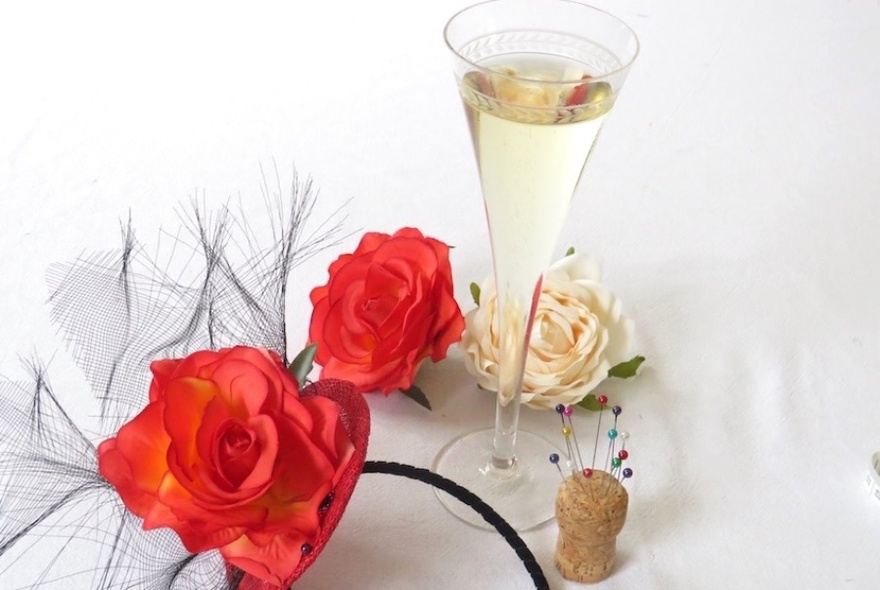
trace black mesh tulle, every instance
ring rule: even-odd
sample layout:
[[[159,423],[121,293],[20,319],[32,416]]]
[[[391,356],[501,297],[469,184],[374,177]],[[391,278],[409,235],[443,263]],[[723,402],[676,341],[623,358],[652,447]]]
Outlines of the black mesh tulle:
[[[147,247],[138,240],[130,221],[122,226],[122,246],[117,250],[87,255],[51,267],[48,272],[50,315],[99,404],[99,440],[112,435],[147,404],[150,361],[159,358],[180,358],[194,351],[242,344],[273,349],[286,359],[287,348],[284,316],[286,288],[290,272],[301,260],[340,240],[339,223],[321,224],[311,231],[307,222],[316,202],[310,183],[294,180],[289,197],[263,183],[264,211],[231,211],[227,206],[210,215],[195,205],[181,215],[182,227]],[[70,419],[47,381],[46,370],[37,362],[29,362],[30,383],[0,382],[0,588],[103,590],[228,590],[238,588],[241,576],[230,574],[216,550],[197,555],[188,554],[172,530],[142,531],[141,521],[126,511],[114,489],[98,474],[95,441]],[[271,219],[270,235],[257,236],[246,219],[268,213]],[[66,391],[63,400],[90,394],[86,392]]]
[[[315,203],[310,183],[301,185],[294,181],[290,206],[284,210],[280,193],[271,198],[264,182],[265,204],[273,222],[269,237],[258,237],[245,220],[254,213],[241,211],[234,215],[227,206],[211,216],[194,206],[182,216],[183,226],[176,234],[165,233],[160,245],[143,246],[137,239],[130,221],[122,227],[122,249],[85,256],[68,263],[52,265],[48,272],[51,317],[58,326],[73,358],[84,372],[101,406],[102,434],[110,435],[142,409],[149,380],[147,366],[155,358],[181,358],[192,351],[246,345],[276,350],[285,360],[287,351],[284,312],[287,283],[290,272],[300,261],[338,240],[341,227],[321,225],[317,233],[309,233],[306,223]],[[161,255],[149,254],[159,248]]]

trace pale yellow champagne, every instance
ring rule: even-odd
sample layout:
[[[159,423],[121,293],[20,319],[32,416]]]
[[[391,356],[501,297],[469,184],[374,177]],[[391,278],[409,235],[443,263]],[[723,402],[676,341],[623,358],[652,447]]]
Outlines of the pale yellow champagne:
[[[475,71],[467,74],[462,85],[462,94],[478,163],[491,238],[498,295],[507,297],[505,325],[509,328],[522,324],[538,282],[550,261],[581,174],[613,99],[610,86],[605,82],[591,81],[587,67],[570,60],[545,56],[508,55],[489,65],[490,71]],[[509,338],[519,340],[523,335],[521,329],[507,333]],[[502,367],[512,359],[500,359]],[[507,389],[502,381],[499,392]]]

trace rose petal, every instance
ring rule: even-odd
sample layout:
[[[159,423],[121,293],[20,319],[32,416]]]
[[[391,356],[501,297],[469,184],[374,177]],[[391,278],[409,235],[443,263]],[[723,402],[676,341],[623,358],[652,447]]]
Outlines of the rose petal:
[[[362,256],[353,258],[346,264],[338,269],[335,275],[328,284],[329,290],[328,295],[331,305],[343,300],[355,300],[360,299],[364,286],[365,278],[369,270],[371,263],[370,258]]]
[[[169,527],[174,529],[189,552],[196,553],[219,547],[237,538],[249,528],[262,526],[268,513],[266,508],[254,505],[249,505],[234,507],[214,507],[206,508],[195,501],[170,473],[163,480],[159,493],[160,502],[156,504],[156,509],[145,517],[144,526],[146,530],[162,527]]]
[[[284,392],[285,395],[299,396],[299,385],[284,364],[282,359],[279,354],[274,351],[260,348],[259,351],[264,360],[262,365],[258,365],[277,393]],[[251,347],[236,347],[246,350],[251,350]]]
[[[447,350],[453,344],[461,340],[465,325],[465,321],[460,309],[454,297],[451,283],[439,282],[435,286],[435,292],[432,299],[435,303],[436,316],[435,323],[435,333],[431,357],[433,362],[438,362],[446,357]]]
[[[276,408],[280,406],[280,383],[271,383],[266,373],[261,370],[253,364],[243,359],[227,358],[221,363],[217,363],[210,376],[210,380],[215,384],[217,390],[227,405],[231,413],[242,420],[259,413],[266,402],[271,407]]]
[[[330,349],[324,342],[323,331],[326,324],[328,314],[330,307],[329,299],[324,297],[319,300],[314,302],[314,306],[309,328],[309,343],[317,345],[315,360],[319,365],[325,365],[328,359],[331,358]]]
[[[302,404],[312,415],[314,422],[311,438],[314,443],[324,454],[336,470],[333,482],[334,487],[338,477],[342,472],[350,459],[354,451],[354,447],[340,419],[338,406],[331,400],[321,397],[312,397],[302,400]]]
[[[240,484],[240,489],[245,490],[251,489],[258,490],[273,482],[275,462],[278,454],[279,440],[279,434],[273,420],[264,414],[250,418],[246,425],[253,430],[260,448],[260,452],[248,475]]]
[[[389,393],[398,387],[394,384],[401,381],[396,378],[397,370],[396,365],[376,366],[365,364],[349,364],[332,357],[322,369],[321,374],[321,379],[340,379],[354,383],[360,391],[366,392],[380,390],[384,393]]]
[[[361,329],[371,335],[376,342],[396,335],[400,329],[401,319],[411,304],[412,286],[403,282],[384,267],[372,264],[364,285],[364,289],[357,300],[353,301],[351,306],[346,308],[347,314],[342,318],[349,330]]]
[[[153,361],[150,365],[150,369],[153,375],[153,379],[150,386],[149,395],[149,401],[152,402],[158,401],[161,392],[171,378],[180,363],[179,359],[165,359]]]
[[[318,507],[330,490],[336,467],[331,464],[324,452],[310,440],[309,434],[303,431],[292,421],[282,416],[275,416],[275,423],[278,429],[279,443],[276,472],[278,477],[275,483],[267,492],[261,503],[270,508],[269,523],[284,523],[284,527],[292,527],[310,535],[315,533],[320,525]]]
[[[414,303],[407,312],[400,327],[400,331],[395,334],[395,338],[387,338],[378,343],[372,354],[372,360],[373,366],[381,366],[390,363],[404,361],[407,354],[414,353],[422,358],[428,354],[421,351],[430,346],[429,332],[434,319],[432,307],[429,302],[422,300]]]
[[[377,249],[382,244],[388,241],[391,237],[389,234],[377,232],[366,232],[362,237],[354,253],[357,256],[370,253]]]
[[[329,290],[327,285],[323,285],[318,287],[313,288],[310,292],[309,298],[311,303],[315,306],[320,302],[326,300],[328,295]]]
[[[229,480],[225,473],[219,455],[219,438],[225,425],[233,421],[241,420],[233,413],[225,401],[218,396],[210,400],[203,411],[202,420],[196,432],[196,441],[197,453],[200,460],[188,469],[175,469],[174,472],[186,482],[184,485],[204,502],[219,504],[225,503],[236,504],[250,500],[263,491],[258,489],[240,489],[239,485]],[[177,463],[176,450],[168,455],[173,458],[170,463]],[[266,487],[272,482],[265,482]]]
[[[253,431],[258,440],[259,455],[254,461],[248,475],[238,482],[231,481],[225,473],[218,454],[218,438],[223,427],[231,420],[237,420],[220,397],[211,400],[205,408],[202,421],[196,435],[199,461],[188,470],[176,469],[172,471],[181,478],[182,483],[200,502],[207,504],[236,506],[257,499],[274,483],[270,467],[267,474],[266,465],[273,464],[277,451],[277,434],[271,421],[264,416],[249,417],[243,423]],[[175,465],[178,461],[176,451],[172,450],[169,454],[169,463]],[[309,422],[312,417],[306,412],[301,412]]]
[[[166,454],[170,441],[162,426],[163,403],[154,403],[149,405],[131,421],[121,427],[115,438],[104,441],[98,448],[99,468],[100,474],[113,484],[126,506],[138,516],[143,516],[154,501],[161,481],[167,471]]]
[[[209,366],[224,355],[226,351],[203,350],[192,353],[180,361],[175,371],[174,376],[198,377],[204,367]]]
[[[219,392],[212,382],[192,377],[184,377],[170,381],[165,389],[163,421],[164,428],[171,440],[168,467],[175,477],[187,485],[193,480],[193,472],[196,466],[207,459],[198,453],[198,433],[203,422],[208,405],[219,396]],[[175,458],[171,460],[172,453]]]
[[[329,273],[331,277],[341,268],[348,264],[354,259],[356,258],[356,254],[358,255],[361,253],[357,252],[353,254],[343,254],[338,257],[337,260],[332,263],[329,268]]]
[[[275,351],[242,346],[237,346],[232,348],[220,350],[220,355],[214,362],[204,367],[199,371],[199,375],[214,381],[222,391],[227,391],[227,379],[231,379],[236,371],[230,367],[235,362],[241,375],[260,373],[268,384],[267,392],[269,395],[264,402],[277,407],[282,390],[298,396],[297,384],[287,370],[283,368],[281,359]],[[218,370],[225,374],[217,375]],[[228,367],[230,373],[225,373]]]
[[[281,586],[284,580],[291,576],[302,558],[302,545],[310,540],[310,538],[294,530],[289,532],[274,535],[271,542],[265,545],[257,545],[248,536],[244,535],[220,548],[220,552],[224,559],[248,573],[274,585]]]
[[[418,274],[425,276],[433,276],[437,271],[438,266],[437,255],[433,247],[425,243],[424,239],[420,237],[410,237],[398,236],[386,242],[376,249],[373,258],[375,262],[385,264],[399,258],[408,261],[406,264],[394,263],[390,266],[396,267],[399,272],[408,273],[414,269],[418,269]]]
[[[322,328],[320,340],[330,353],[330,357],[347,363],[358,364],[368,362],[371,354],[377,343],[375,336],[368,331],[367,327],[352,319],[356,317],[352,309],[355,300],[345,299],[334,306],[327,315],[327,320]]]
[[[224,481],[232,490],[237,489],[240,485],[251,473],[260,455],[261,445],[255,432],[237,420],[228,420],[215,435],[215,452],[214,461],[217,466],[217,471]]]
[[[571,255],[565,256],[550,266],[547,273],[546,277],[559,277],[559,280],[564,283],[582,279],[597,281],[601,280],[601,268],[597,260],[586,254],[577,252]]]

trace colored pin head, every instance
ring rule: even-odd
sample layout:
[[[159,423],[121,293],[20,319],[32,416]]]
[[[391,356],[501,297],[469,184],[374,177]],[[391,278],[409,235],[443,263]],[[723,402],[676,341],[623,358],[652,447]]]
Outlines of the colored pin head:
[[[624,478],[628,478],[632,477],[634,471],[630,468],[624,468],[622,474]]]
[[[575,408],[571,405],[556,404],[555,411],[559,414],[562,421],[562,431],[568,451],[566,459],[570,461],[572,474],[579,472],[586,478],[593,478],[596,467],[602,429],[602,412],[597,412],[596,437],[592,461],[589,467],[583,461],[571,417]],[[620,481],[632,475],[632,470],[628,470],[629,476],[623,476],[623,462],[629,457],[629,453],[625,450],[626,440],[629,436],[627,432],[617,430],[618,418],[622,413],[622,407],[618,405],[608,406],[614,417],[614,422],[611,429],[605,430],[608,442],[607,454],[603,463],[600,458],[597,468],[608,474],[614,473],[611,477]],[[601,409],[605,409],[609,402],[608,396],[600,395],[596,397]],[[551,454],[551,461],[561,472],[559,456]],[[621,440],[623,444],[620,450],[616,449],[617,439]]]

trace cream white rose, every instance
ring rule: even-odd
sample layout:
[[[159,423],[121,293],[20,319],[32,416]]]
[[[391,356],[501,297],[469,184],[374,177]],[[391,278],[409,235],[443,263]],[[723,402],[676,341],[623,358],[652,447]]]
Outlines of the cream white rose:
[[[589,256],[577,253],[565,257],[551,266],[546,272],[529,342],[529,350],[523,384],[522,403],[532,407],[547,409],[579,402],[604,379],[612,366],[627,360],[634,329],[632,320],[621,314],[621,301],[601,283],[599,264]],[[498,338],[494,279],[488,278],[481,287],[479,306],[467,314],[465,331],[460,344],[468,371],[477,377],[480,387],[492,391],[497,391],[498,369]]]

